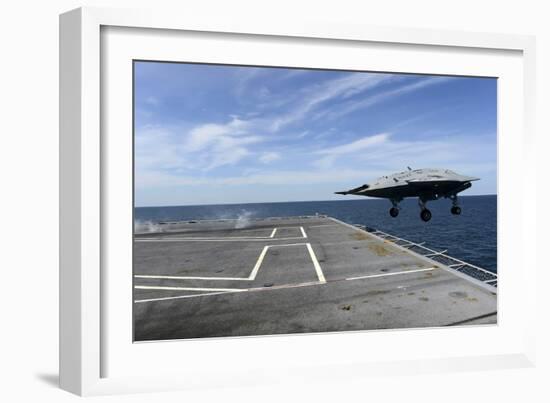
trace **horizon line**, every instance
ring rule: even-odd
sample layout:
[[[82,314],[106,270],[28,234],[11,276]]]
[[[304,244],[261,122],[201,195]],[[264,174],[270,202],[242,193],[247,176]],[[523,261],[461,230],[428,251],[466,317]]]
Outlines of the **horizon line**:
[[[354,201],[365,201],[386,200],[383,198],[363,197],[361,198],[352,198],[337,200],[297,200],[281,201],[249,202],[238,202],[224,203],[202,204],[189,204],[167,205],[157,205],[137,206],[132,207],[135,208],[148,208],[171,207],[188,207],[211,206],[226,206],[237,205],[260,204],[292,203],[322,202],[331,202]],[[495,194],[488,194],[466,195],[460,196],[461,198],[468,197],[495,196],[497,196],[496,192]]]

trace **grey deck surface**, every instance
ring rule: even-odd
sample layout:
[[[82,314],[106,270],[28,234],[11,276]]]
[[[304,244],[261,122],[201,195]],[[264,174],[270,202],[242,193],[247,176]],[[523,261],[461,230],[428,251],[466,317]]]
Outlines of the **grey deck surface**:
[[[461,277],[437,263],[368,233],[326,217],[297,218],[253,220],[244,228],[234,228],[242,223],[235,221],[205,221],[167,225],[171,232],[136,235],[134,245],[134,337],[136,341],[334,331],[430,327],[496,323],[497,300],[496,291]]]

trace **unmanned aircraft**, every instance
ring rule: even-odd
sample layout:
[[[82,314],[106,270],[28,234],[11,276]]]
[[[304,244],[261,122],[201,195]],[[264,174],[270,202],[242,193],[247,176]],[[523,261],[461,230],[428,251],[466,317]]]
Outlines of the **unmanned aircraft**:
[[[389,199],[393,206],[389,211],[391,217],[397,217],[400,209],[399,204],[406,197],[418,197],[418,202],[421,210],[420,215],[421,219],[426,222],[431,219],[432,214],[426,207],[427,201],[447,198],[452,201],[451,214],[458,215],[462,212],[458,204],[458,194],[472,186],[471,182],[479,180],[479,178],[461,175],[447,169],[412,169],[407,166],[408,170],[379,178],[372,184],[365,184],[356,188],[346,191],[334,192],[338,194],[346,195],[348,194]]]

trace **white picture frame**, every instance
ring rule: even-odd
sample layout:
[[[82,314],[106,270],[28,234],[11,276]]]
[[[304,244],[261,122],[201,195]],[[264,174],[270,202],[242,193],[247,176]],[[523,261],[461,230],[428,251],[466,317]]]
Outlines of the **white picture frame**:
[[[536,189],[526,172],[535,171],[533,119],[535,79],[534,70],[534,39],[528,36],[372,27],[309,20],[299,25],[271,20],[217,20],[145,10],[123,10],[96,8],[82,8],[60,15],[60,382],[62,388],[80,395],[110,394],[235,385],[244,386],[278,381],[291,383],[298,372],[303,378],[324,379],[322,368],[339,369],[340,374],[352,370],[355,377],[385,374],[406,374],[421,371],[446,371],[531,366],[534,359],[535,318],[521,313],[534,312],[535,284],[526,280],[537,276],[535,256],[526,252],[535,231],[535,213],[529,207],[526,197],[533,198],[533,192],[513,192],[509,182],[521,183],[524,188]],[[181,354],[186,345],[177,342],[149,343],[134,346],[126,336],[126,330],[116,328],[127,307],[113,308],[111,293],[119,285],[106,269],[111,258],[109,245],[117,240],[108,229],[113,210],[110,204],[113,183],[124,192],[128,184],[122,186],[126,172],[108,163],[113,154],[121,156],[121,166],[127,166],[128,150],[118,154],[128,143],[115,144],[101,135],[110,127],[103,121],[111,111],[105,109],[104,95],[109,93],[109,105],[121,109],[123,121],[132,105],[123,106],[128,84],[102,80],[104,57],[111,55],[105,48],[118,49],[125,39],[106,40],[102,33],[110,31],[131,37],[141,32],[143,49],[158,41],[159,55],[179,40],[178,33],[192,33],[195,39],[214,34],[217,41],[239,38],[246,50],[248,38],[260,44],[267,41],[283,48],[291,41],[306,47],[315,42],[320,46],[371,45],[384,49],[391,46],[398,58],[400,52],[422,52],[426,58],[416,66],[410,65],[402,72],[424,72],[434,74],[467,74],[468,60],[462,60],[462,51],[470,57],[488,58],[487,71],[489,76],[493,56],[502,55],[504,92],[509,97],[499,105],[499,136],[507,136],[499,145],[499,325],[487,328],[419,329],[408,331],[354,332],[343,334],[235,338],[227,340],[191,341],[192,350],[225,358],[217,368],[208,367],[189,351],[185,364],[168,362],[167,354]],[[451,341],[473,337],[495,341],[490,345],[476,347]],[[375,348],[386,356],[367,355],[368,349],[352,349],[364,344],[367,339],[381,343]],[[446,53],[456,61],[453,68],[439,65],[434,52]],[[131,372],[134,355],[156,371]],[[259,65],[269,63],[268,54],[255,52],[245,59]],[[277,360],[284,348],[303,353]],[[420,346],[416,352],[401,347],[405,339]],[[420,347],[426,341],[438,346],[431,354]],[[230,57],[246,65],[242,49]],[[385,61],[375,65],[373,71],[393,70],[384,68]],[[250,351],[240,359],[230,351]],[[346,345],[340,352],[332,353],[333,347]],[[426,62],[432,64],[431,70],[426,72]],[[317,354],[320,348],[327,349],[323,355]],[[508,297],[514,293],[514,305]],[[517,270],[507,269],[513,263]],[[259,354],[264,359],[254,361]]]

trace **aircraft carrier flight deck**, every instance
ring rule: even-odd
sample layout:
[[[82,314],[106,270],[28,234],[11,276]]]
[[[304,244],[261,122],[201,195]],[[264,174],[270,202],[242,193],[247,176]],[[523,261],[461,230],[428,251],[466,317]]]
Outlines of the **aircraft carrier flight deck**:
[[[433,251],[423,246],[379,231],[356,227],[326,216],[254,219],[244,226],[237,220],[193,221],[161,224],[161,232],[135,234],[134,239],[134,341],[141,341],[233,336],[309,333],[336,331],[432,327],[480,324],[495,324],[497,320],[497,300],[496,275],[446,255],[444,251]]]

